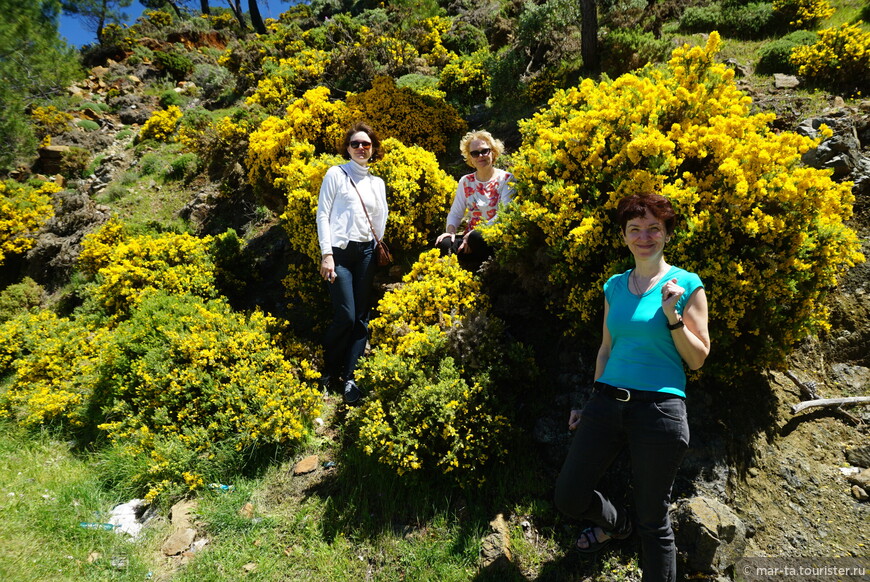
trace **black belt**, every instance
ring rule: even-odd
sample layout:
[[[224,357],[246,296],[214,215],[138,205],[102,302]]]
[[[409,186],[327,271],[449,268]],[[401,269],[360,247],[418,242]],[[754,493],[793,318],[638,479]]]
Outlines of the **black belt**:
[[[670,393],[628,389],[616,387],[596,381],[594,384],[594,389],[603,395],[618,401],[625,402],[635,401],[644,402],[657,402],[673,398],[681,398],[681,396]]]

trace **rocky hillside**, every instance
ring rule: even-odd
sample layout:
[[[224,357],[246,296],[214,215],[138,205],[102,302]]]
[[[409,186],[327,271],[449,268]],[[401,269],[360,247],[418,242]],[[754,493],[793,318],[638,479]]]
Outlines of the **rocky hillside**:
[[[689,399],[693,445],[677,483],[675,516],[686,572],[711,571],[732,576],[735,556],[867,556],[870,552],[870,437],[870,406],[813,407],[795,414],[791,407],[812,398],[844,398],[870,395],[870,262],[853,268],[830,299],[831,331],[803,342],[781,369],[756,376],[754,383],[723,393],[692,392]],[[240,297],[241,303],[280,312],[281,284],[274,274],[284,257],[283,241],[270,230],[270,224],[249,201],[238,199],[233,207],[215,205],[219,184],[200,173],[169,182],[159,181],[144,167],[153,161],[133,146],[137,129],[160,107],[147,82],[156,75],[145,64],[112,60],[92,69],[86,81],[71,88],[70,92],[111,109],[82,109],[81,118],[97,125],[99,129],[70,131],[42,150],[32,172],[49,176],[57,174],[60,153],[74,146],[91,152],[96,163],[87,178],[69,181],[55,199],[56,215],[40,232],[36,246],[18,263],[3,268],[9,281],[27,274],[53,293],[54,301],[74,303],[78,298],[64,294],[83,236],[116,214],[159,216],[167,224],[183,218],[202,234],[233,226],[249,233],[258,286]],[[759,109],[776,111],[778,129],[811,133],[823,122],[836,132],[804,160],[809,164],[832,169],[837,178],[855,181],[855,215],[851,222],[861,238],[864,255],[870,258],[870,100],[847,104],[830,95],[823,111],[809,111],[818,102],[790,87],[787,78],[768,83],[751,76],[740,83]],[[536,420],[533,435],[547,459],[552,478],[564,453],[563,412],[575,386],[588,370],[570,363],[575,359],[563,356],[560,369],[548,370],[563,389],[549,413]],[[192,91],[190,84],[181,83],[175,91]]]

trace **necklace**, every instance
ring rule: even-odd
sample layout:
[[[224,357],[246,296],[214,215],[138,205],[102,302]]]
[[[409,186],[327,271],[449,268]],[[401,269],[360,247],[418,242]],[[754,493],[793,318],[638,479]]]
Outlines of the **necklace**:
[[[630,278],[630,283],[632,280],[632,275],[634,278],[634,283],[636,291],[634,293],[638,296],[642,296],[648,291],[655,286],[658,281],[667,271],[662,272],[660,271],[657,275],[650,279],[648,283],[642,288],[639,281],[640,277],[633,268]]]

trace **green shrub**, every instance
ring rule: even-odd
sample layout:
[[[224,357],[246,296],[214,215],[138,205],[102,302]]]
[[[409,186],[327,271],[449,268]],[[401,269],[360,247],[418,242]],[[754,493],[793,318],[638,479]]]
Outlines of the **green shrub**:
[[[184,100],[178,92],[173,89],[169,89],[161,93],[159,97],[159,104],[162,109],[167,109],[171,106],[181,107],[184,103]]]
[[[169,163],[164,156],[153,152],[145,154],[141,159],[140,164],[140,174],[143,176],[151,175],[158,176],[165,174]]]
[[[22,312],[28,311],[40,305],[45,292],[43,288],[31,278],[26,277],[19,283],[13,284],[8,286],[0,292],[0,323],[6,322]]]
[[[610,32],[602,41],[603,68],[611,73],[620,74],[642,67],[648,63],[664,61],[670,53],[671,43],[666,39],[657,39],[652,32],[646,32],[636,29],[617,29]]]
[[[127,59],[127,63],[134,66],[143,62],[152,62],[154,59],[154,53],[151,49],[139,44],[135,44],[132,49],[132,54]]]
[[[193,72],[194,64],[189,56],[176,50],[160,52],[155,54],[154,59],[155,64],[177,82],[184,80]]]
[[[680,17],[679,25],[679,29],[684,32],[691,33],[704,33],[713,30],[719,30],[722,26],[722,10],[720,4],[710,4],[701,6],[688,6]]]
[[[815,43],[818,39],[818,35],[811,31],[795,31],[779,39],[773,41],[762,46],[759,51],[759,59],[755,69],[757,73],[771,75],[775,73],[796,74],[798,69],[791,61],[790,57],[793,49],[798,46],[806,46]]]
[[[174,180],[190,181],[198,172],[200,163],[198,156],[194,153],[187,152],[180,155],[175,158],[170,162],[167,177]]]
[[[743,39],[756,39],[772,35],[781,29],[780,20],[775,13],[771,4],[764,2],[755,2],[742,6],[722,10],[722,32],[730,36]]]
[[[109,110],[109,106],[104,103],[84,102],[78,106],[77,110],[89,110],[98,113],[105,112]]]
[[[91,157],[89,152],[83,148],[72,146],[69,150],[63,153],[60,166],[61,174],[68,178],[83,178],[87,176],[87,172]]]
[[[100,127],[98,123],[92,120],[87,119],[77,120],[76,125],[80,128],[86,131],[97,131]]]
[[[460,54],[471,54],[479,50],[487,49],[489,45],[485,32],[480,27],[463,20],[454,19],[452,27],[442,38],[444,46],[447,50]]]
[[[395,85],[399,88],[408,87],[420,94],[427,95],[431,95],[438,90],[439,79],[438,77],[416,73],[411,73],[398,78]]]
[[[196,64],[190,79],[201,89],[201,96],[206,102],[219,103],[225,103],[230,101],[235,87],[235,79],[228,69],[219,65],[207,64]]]

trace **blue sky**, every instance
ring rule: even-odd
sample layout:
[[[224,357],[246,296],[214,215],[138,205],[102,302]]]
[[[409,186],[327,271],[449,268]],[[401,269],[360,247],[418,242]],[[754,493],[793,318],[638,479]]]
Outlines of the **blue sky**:
[[[83,23],[80,19],[64,15],[61,15],[59,26],[60,35],[69,43],[78,47],[96,42],[95,32],[84,29]],[[292,3],[287,0],[258,0],[258,5],[263,18],[275,18],[282,12],[287,10]],[[143,11],[143,7],[138,1],[134,1],[130,6],[122,11],[129,16],[126,23],[129,25],[133,24]],[[211,0],[210,4],[214,7],[228,7],[226,0]],[[199,3],[194,1],[190,7],[198,7]],[[247,0],[242,2],[243,7],[247,8]]]

